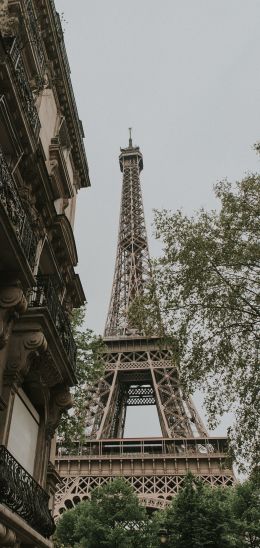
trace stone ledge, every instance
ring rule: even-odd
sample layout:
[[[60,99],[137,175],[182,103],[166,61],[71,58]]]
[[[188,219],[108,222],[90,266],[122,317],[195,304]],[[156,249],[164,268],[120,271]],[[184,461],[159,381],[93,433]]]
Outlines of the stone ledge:
[[[44,547],[45,548],[53,548],[53,542],[43,537],[35,530],[27,524],[25,520],[24,520],[7,508],[7,507],[0,503],[0,524],[3,524],[16,534],[17,538],[23,542],[38,548]]]

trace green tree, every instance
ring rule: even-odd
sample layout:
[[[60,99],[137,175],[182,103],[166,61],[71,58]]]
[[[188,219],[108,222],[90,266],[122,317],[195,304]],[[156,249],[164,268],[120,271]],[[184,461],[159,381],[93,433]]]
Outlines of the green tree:
[[[260,548],[260,493],[259,472],[255,471],[247,481],[229,488],[221,487],[210,487],[189,473],[184,480],[182,488],[165,511],[157,511],[152,518],[147,516],[145,509],[141,507],[131,487],[123,479],[117,479],[112,483],[93,491],[91,500],[78,504],[75,508],[64,513],[58,522],[55,542],[56,548],[96,548],[104,546],[111,548],[130,548],[140,546],[144,548],[158,548],[160,541],[160,531],[164,530],[167,534],[167,541],[166,546],[170,548]]]
[[[194,478],[193,474],[188,474],[184,482],[184,486],[177,496],[174,497],[171,505],[166,511],[163,525],[169,533],[168,547],[175,548],[230,548],[237,545],[234,530],[234,520],[232,512],[231,498],[229,489],[217,488],[212,488],[204,484],[199,480]]]
[[[94,490],[90,501],[79,503],[75,508],[64,513],[57,524],[56,537],[57,546],[91,548],[105,547],[110,548],[135,548],[138,546],[145,548],[151,546],[149,537],[150,537],[148,517],[145,510],[140,504],[137,497],[134,493],[132,488],[123,480],[119,478],[104,486]]]
[[[236,530],[238,541],[238,546],[242,548],[248,547],[253,548],[260,548],[260,474],[259,470],[255,470],[247,481],[237,485],[234,491],[233,504],[233,511],[236,521]]]
[[[198,389],[204,389],[206,396],[205,400],[210,426],[214,427],[223,413],[232,410],[235,414],[235,425],[229,432],[233,453],[254,463],[259,455],[259,424],[258,420],[260,409],[259,385],[260,267],[260,175],[250,175],[234,186],[225,181],[215,186],[215,193],[220,202],[220,210],[207,212],[202,209],[192,217],[187,217],[182,212],[156,211],[155,216],[156,237],[162,240],[162,256],[154,262],[154,274],[158,299],[166,332],[178,342],[178,359],[183,386],[188,393]],[[147,301],[140,304],[149,311],[149,325],[153,323],[151,302]],[[140,310],[139,318],[145,318],[145,311]]]
[[[72,409],[67,413],[62,416],[58,431],[58,439],[62,440],[63,446],[68,446],[77,441],[84,441],[85,437],[86,418],[88,410],[86,404],[89,393],[94,384],[98,381],[102,374],[104,369],[104,365],[102,359],[102,353],[105,347],[101,337],[97,337],[92,330],[84,328],[84,323],[86,310],[85,307],[73,310],[72,325],[73,334],[77,349],[76,373],[77,379],[77,385],[71,389],[74,403]]]

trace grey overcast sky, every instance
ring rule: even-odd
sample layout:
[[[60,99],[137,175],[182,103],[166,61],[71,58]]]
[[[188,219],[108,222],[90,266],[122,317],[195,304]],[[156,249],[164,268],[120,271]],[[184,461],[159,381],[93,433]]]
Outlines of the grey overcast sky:
[[[226,177],[231,181],[241,178],[248,171],[259,170],[259,161],[252,147],[260,137],[260,60],[259,52],[260,0],[56,0],[56,7],[61,15],[72,80],[80,117],[85,131],[85,143],[92,187],[79,193],[76,216],[75,233],[79,257],[79,271],[88,302],[87,325],[100,334],[103,330],[112,284],[116,246],[121,187],[121,175],[118,163],[119,148],[127,144],[129,126],[133,126],[133,142],[140,146],[144,156],[144,170],[142,174],[143,196],[151,255],[159,253],[158,242],[154,241],[151,227],[154,208],[182,209],[189,214],[202,206],[210,209],[216,206],[212,188],[214,183]]]

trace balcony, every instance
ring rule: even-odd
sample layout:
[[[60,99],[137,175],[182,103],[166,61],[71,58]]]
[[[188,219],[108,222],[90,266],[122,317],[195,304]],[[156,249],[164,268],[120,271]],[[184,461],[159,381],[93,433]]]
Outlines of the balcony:
[[[57,444],[57,452],[56,459],[57,461],[76,456],[99,459],[120,458],[132,456],[134,458],[142,458],[157,457],[161,456],[165,458],[190,458],[194,457],[211,458],[217,457],[228,458],[228,449],[227,438],[223,437],[197,438],[154,438],[131,438],[105,439],[99,440],[95,439],[82,442],[72,442],[67,446],[61,442]]]
[[[36,275],[37,286],[36,286],[30,290],[28,300],[28,307],[33,309],[45,307],[48,311],[49,314],[56,329],[59,339],[61,342],[71,366],[74,370],[76,365],[76,346],[73,337],[70,322],[61,304],[57,295],[57,289],[53,286],[51,275]]]
[[[0,147],[0,211],[2,211],[0,218],[1,254],[1,262],[6,270],[15,271],[20,270],[26,276],[27,269],[27,280],[30,275],[30,286],[34,279],[32,273],[35,261],[35,257],[37,244],[37,240],[32,228],[28,217],[21,201],[14,181],[2,151]]]
[[[18,46],[17,39],[13,37],[4,37],[2,40],[3,45],[2,47],[5,53],[1,59],[2,70],[6,71],[2,73],[3,84],[4,88],[9,81],[9,87],[8,92],[11,91],[12,97],[12,106],[10,107],[20,113],[20,120],[25,121],[30,133],[30,140],[33,139],[35,147],[39,136],[40,126],[40,122],[35,104],[35,101],[30,87],[29,82],[24,66],[21,54],[21,50]],[[16,92],[14,95],[14,84],[16,88]],[[19,99],[17,104],[17,98]]]
[[[34,11],[32,0],[25,0],[24,4],[23,4],[26,9],[27,13],[25,19],[25,23],[27,28],[29,41],[28,41],[32,51],[32,56],[36,58],[36,67],[38,64],[38,72],[40,76],[42,76],[45,62],[44,47],[42,42],[40,29],[37,18]]]
[[[41,77],[44,69],[45,61],[44,47],[37,17],[32,0],[9,0],[9,13],[11,17],[15,17],[23,21],[24,26],[24,30],[27,34],[24,45],[27,55],[29,58],[29,63],[37,74]]]
[[[90,186],[88,166],[83,141],[84,134],[82,124],[79,118],[70,76],[70,68],[65,47],[63,33],[60,18],[56,10],[55,4],[54,0],[50,0],[48,4],[49,16],[49,20],[52,24],[46,24],[47,18],[43,16],[46,9],[46,4],[45,0],[38,0],[39,4],[38,12],[41,18],[42,30],[45,41],[45,46],[49,58],[53,63],[56,76],[55,84],[60,104],[66,116],[66,121],[68,125],[73,152],[73,160],[76,169],[80,175],[80,187]]]
[[[49,538],[54,532],[55,526],[48,507],[49,496],[44,490],[20,464],[16,460],[4,446],[0,446],[0,502],[6,506],[22,518],[34,529],[44,537]]]

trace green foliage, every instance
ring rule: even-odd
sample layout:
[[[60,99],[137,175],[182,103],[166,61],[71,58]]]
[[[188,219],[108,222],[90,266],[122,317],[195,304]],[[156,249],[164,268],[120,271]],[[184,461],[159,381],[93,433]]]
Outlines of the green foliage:
[[[242,484],[238,484],[231,488],[216,487],[212,488],[202,483],[200,479],[196,479],[189,473],[185,480],[183,489],[173,500],[170,506],[164,513],[161,525],[168,532],[169,538],[167,545],[172,548],[247,548],[260,548],[260,504],[259,473]]]
[[[243,548],[247,547],[254,548],[260,548],[260,474],[259,470],[255,470],[252,474],[248,481],[237,485],[234,493],[233,504],[233,509],[236,521],[236,530],[239,543],[239,547]]]
[[[212,548],[230,548],[237,545],[235,544],[234,525],[234,519],[232,513],[230,491],[229,489],[217,488],[212,489],[193,477],[190,473],[185,480],[184,487],[178,496],[175,497],[170,507],[166,512],[165,522],[164,524],[169,533],[169,541],[168,546],[175,548]]]
[[[86,400],[89,390],[93,385],[102,375],[104,367],[102,360],[102,351],[104,351],[104,344],[101,338],[94,335],[93,331],[83,328],[85,313],[85,307],[73,310],[72,326],[74,339],[77,347],[77,358],[76,367],[77,385],[71,390],[73,397],[74,404],[72,409],[67,414],[63,415],[59,426],[58,433],[59,438],[63,441],[64,445],[68,446],[75,441],[84,441],[85,437],[86,415],[87,415]]]
[[[183,487],[173,499],[169,507],[163,511],[157,511],[152,517],[148,517],[130,486],[120,478],[105,486],[94,490],[92,494],[92,499],[78,504],[75,508],[64,513],[58,522],[55,537],[55,548],[98,548],[103,546],[110,548],[134,548],[138,547],[149,548],[158,548],[160,541],[160,530],[164,530],[167,535],[167,547],[176,548],[260,548],[260,492],[259,473],[255,472],[248,480],[233,487],[211,487],[206,485],[189,473],[184,480]]]
[[[223,412],[233,410],[236,418],[234,428],[230,431],[231,447],[236,456],[255,463],[259,454],[259,426],[258,419],[260,410],[259,383],[260,267],[260,175],[249,175],[234,187],[225,181],[216,186],[215,191],[220,203],[220,210],[208,212],[201,210],[193,217],[187,217],[181,212],[156,211],[155,216],[156,237],[161,239],[163,248],[161,257],[154,261],[154,273],[156,289],[166,333],[178,342],[179,364],[182,383],[187,393],[202,387],[206,394],[206,405],[210,426],[214,428]],[[141,303],[145,310],[133,311],[141,322],[149,305],[149,325],[153,325],[153,312],[154,290],[148,303]],[[135,302],[135,310],[141,304]]]
[[[128,311],[129,324],[136,328],[145,335],[150,336],[154,335],[165,339],[165,332],[161,316],[159,303],[156,295],[156,291],[154,282],[152,279],[148,285],[147,284],[146,290],[143,294],[136,297],[134,299],[130,304]]]
[[[62,544],[66,547],[72,546],[84,548],[95,548],[99,547],[116,548],[116,547],[133,548],[140,546],[144,548],[151,546],[149,540],[150,534],[148,528],[148,518],[146,514],[145,509],[141,507],[138,500],[131,487],[123,480],[119,478],[103,487],[95,489],[92,494],[91,501],[82,502],[73,509],[63,514],[57,525],[56,538],[57,546],[61,546]]]

